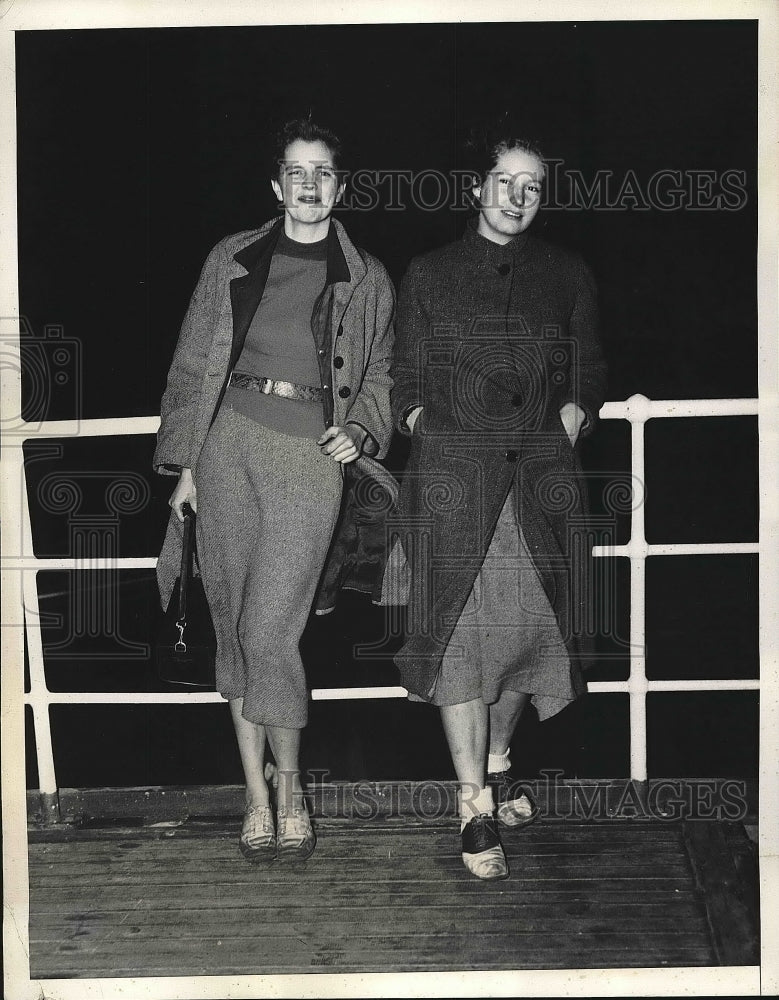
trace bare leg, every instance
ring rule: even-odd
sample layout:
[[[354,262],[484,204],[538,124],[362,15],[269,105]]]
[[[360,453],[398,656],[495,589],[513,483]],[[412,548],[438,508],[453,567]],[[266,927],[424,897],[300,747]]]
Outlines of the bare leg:
[[[441,706],[441,717],[456,773],[461,785],[461,814],[462,858],[467,869],[482,880],[504,879],[508,874],[508,865],[492,817],[493,805],[492,790],[486,786],[488,708],[480,698],[450,706]],[[490,819],[484,820],[483,813],[488,813]]]
[[[504,690],[498,701],[489,706],[489,754],[502,755],[507,752],[519,719],[530,699],[530,694]]]
[[[277,803],[282,810],[289,810],[302,807],[304,803],[299,767],[299,755],[301,730],[283,727],[267,726],[268,739],[276,762],[278,778]]]
[[[458,780],[461,784],[462,808],[463,817],[467,814],[466,806],[485,788],[487,747],[488,710],[481,698],[440,708],[442,722]]]
[[[246,803],[249,808],[268,805],[269,800],[268,788],[264,776],[265,727],[250,722],[242,716],[243,698],[238,698],[229,702],[246,783]]]
[[[498,776],[493,778],[495,795],[497,800],[497,816],[502,823],[508,826],[522,826],[534,820],[537,814],[537,808],[521,785],[511,783],[510,772],[503,770],[508,761],[506,757],[501,768],[495,760],[490,763],[490,771],[498,771]],[[522,713],[530,699],[530,695],[507,690],[502,693],[498,701],[489,707],[490,729],[489,752],[497,757],[506,755],[517,724]]]
[[[267,726],[268,737],[276,762],[272,779],[277,788],[277,812],[278,860],[283,861],[306,860],[315,849],[316,839],[305,803],[300,778],[299,763],[300,729]]]

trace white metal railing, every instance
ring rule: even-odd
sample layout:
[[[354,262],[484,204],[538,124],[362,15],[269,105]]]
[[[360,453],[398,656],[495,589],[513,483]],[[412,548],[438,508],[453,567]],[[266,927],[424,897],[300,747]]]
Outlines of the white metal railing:
[[[116,558],[112,559],[38,558],[34,554],[21,443],[31,439],[118,435],[155,434],[160,423],[157,417],[45,422],[18,426],[13,434],[20,446],[5,454],[5,466],[12,465],[21,498],[21,551],[7,551],[2,567],[21,572],[31,691],[24,698],[32,710],[40,792],[53,795],[58,789],[49,713],[51,704],[217,703],[223,701],[216,692],[78,692],[56,693],[48,690],[45,675],[36,574],[44,570],[154,569],[157,558]],[[629,695],[631,779],[647,781],[646,695],[651,692],[754,690],[760,686],[758,680],[649,680],[646,675],[645,567],[648,556],[758,553],[758,543],[648,544],[645,537],[643,501],[631,503],[631,538],[626,544],[594,547],[596,557],[620,557],[630,559],[630,668],[628,680],[589,682],[591,693],[621,693]],[[601,420],[627,419],[631,425],[631,482],[645,482],[644,430],[647,420],[665,418],[757,415],[757,399],[651,400],[636,394],[624,402],[606,402],[600,413]],[[403,698],[408,694],[402,686],[313,689],[312,700],[378,699]],[[17,651],[21,661],[23,645],[20,631]]]

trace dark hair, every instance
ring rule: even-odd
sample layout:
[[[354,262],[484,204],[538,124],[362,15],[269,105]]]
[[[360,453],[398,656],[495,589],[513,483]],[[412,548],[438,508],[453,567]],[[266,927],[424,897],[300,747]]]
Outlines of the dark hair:
[[[290,144],[298,140],[309,142],[322,142],[329,150],[335,167],[339,175],[339,180],[343,180],[345,175],[342,160],[342,143],[338,136],[331,130],[314,122],[310,114],[308,116],[292,119],[284,123],[275,134],[272,150],[272,158],[270,164],[270,174],[273,179],[278,178],[280,166],[284,160],[286,151]]]
[[[494,121],[482,126],[472,128],[463,146],[462,167],[477,176],[479,184],[484,182],[488,174],[495,166],[499,157],[504,153],[511,150],[520,150],[536,157],[543,163],[544,158],[537,140],[521,137],[515,128],[515,123],[510,120],[507,113]]]

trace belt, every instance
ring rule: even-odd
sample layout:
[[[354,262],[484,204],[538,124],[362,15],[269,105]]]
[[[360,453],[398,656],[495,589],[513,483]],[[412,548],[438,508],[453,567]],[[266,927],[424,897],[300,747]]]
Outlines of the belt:
[[[229,384],[237,388],[253,390],[268,395],[273,395],[285,398],[321,402],[323,398],[323,388],[302,385],[291,382],[260,377],[244,372],[233,371],[230,377]]]

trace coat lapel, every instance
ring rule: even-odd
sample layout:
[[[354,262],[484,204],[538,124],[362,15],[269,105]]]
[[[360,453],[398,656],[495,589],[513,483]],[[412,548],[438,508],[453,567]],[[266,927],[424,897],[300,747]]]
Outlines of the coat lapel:
[[[235,365],[241,353],[253,317],[261,300],[270,268],[272,256],[283,227],[283,220],[280,219],[271,225],[267,232],[234,255],[234,260],[247,270],[246,274],[230,280],[230,291],[233,325],[232,345],[230,361],[230,370]]]
[[[362,258],[348,237],[341,223],[336,220],[331,220],[331,228],[336,238],[331,239],[328,248],[328,284],[333,286],[331,329],[337,330],[357,286],[364,278],[367,273],[367,268]]]
[[[270,225],[256,240],[234,254],[234,260],[246,269],[247,273],[231,280],[230,291],[233,325],[233,333],[230,368],[235,364],[243,348],[250,324],[261,300],[269,272],[272,256],[282,231],[283,223],[281,219]],[[334,287],[332,323],[334,329],[340,323],[356,287],[367,274],[367,268],[360,255],[347,236],[340,222],[332,219],[328,247],[326,285]]]
[[[233,258],[238,264],[246,269],[247,273],[230,280],[230,295],[232,318],[232,342],[229,360],[220,389],[210,416],[209,426],[214,422],[227,389],[230,375],[242,351],[251,322],[262,297],[270,268],[273,252],[282,230],[283,220],[279,219],[264,226],[258,238],[234,254]]]

